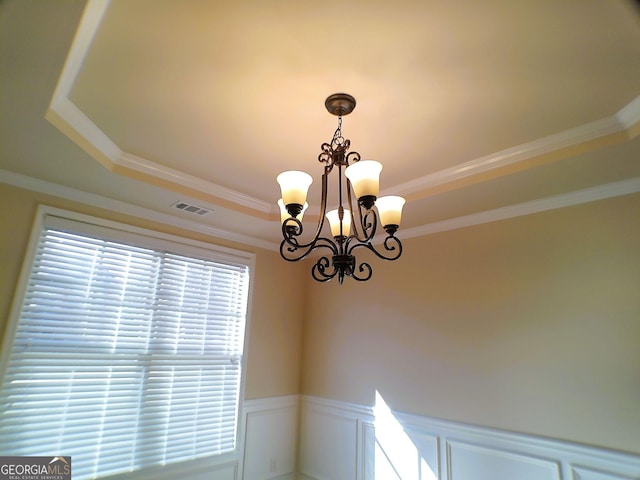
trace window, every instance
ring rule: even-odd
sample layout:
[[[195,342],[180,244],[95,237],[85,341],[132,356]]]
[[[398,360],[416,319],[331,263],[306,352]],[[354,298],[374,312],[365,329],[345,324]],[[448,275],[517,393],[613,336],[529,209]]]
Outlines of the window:
[[[235,451],[245,325],[252,256],[227,250],[203,248],[205,244],[186,244],[152,236],[148,232],[112,224],[108,227],[47,215],[38,229],[23,291],[22,304],[6,334],[0,397],[0,450],[3,455],[72,455],[73,479],[95,478]]]

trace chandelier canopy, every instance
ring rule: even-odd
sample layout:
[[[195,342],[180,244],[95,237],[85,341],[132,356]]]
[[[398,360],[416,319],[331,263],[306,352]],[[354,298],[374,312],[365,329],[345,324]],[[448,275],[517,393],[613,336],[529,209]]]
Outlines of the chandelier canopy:
[[[325,165],[322,177],[320,214],[314,236],[308,241],[304,240],[302,219],[308,204],[306,200],[308,190],[313,180],[309,174],[301,171],[286,171],[277,176],[277,181],[281,188],[282,197],[278,202],[280,207],[283,239],[280,248],[281,257],[290,262],[302,260],[315,250],[323,250],[324,254],[320,256],[311,269],[312,276],[316,281],[325,282],[337,276],[340,284],[346,275],[358,281],[368,281],[372,275],[372,268],[368,262],[357,262],[354,251],[362,247],[370,251],[383,260],[396,260],[402,255],[402,243],[395,235],[399,227],[405,198],[395,196],[379,197],[379,177],[383,166],[375,160],[361,160],[360,153],[353,151],[349,152],[350,141],[344,138],[342,132],[342,118],[354,110],[356,102],[352,96],[344,93],[337,93],[328,97],[324,105],[330,113],[338,117],[338,125],[331,142],[322,144],[318,160]],[[338,204],[336,209],[327,212],[329,174],[337,168],[337,194]],[[373,243],[379,220],[387,235],[378,249]],[[325,220],[328,220],[331,235],[326,237],[324,231]],[[356,210],[353,205],[352,194],[357,200]]]

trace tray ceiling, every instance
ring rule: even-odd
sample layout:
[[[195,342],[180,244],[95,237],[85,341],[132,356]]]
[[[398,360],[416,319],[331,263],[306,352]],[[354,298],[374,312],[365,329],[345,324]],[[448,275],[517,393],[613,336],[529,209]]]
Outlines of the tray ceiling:
[[[330,140],[337,122],[324,108],[325,97],[340,90],[352,94],[358,102],[355,112],[344,118],[343,131],[355,151],[383,163],[381,190],[406,196],[409,200],[400,234],[419,235],[475,221],[486,221],[545,208],[640,191],[640,20],[634,2],[605,0],[449,2],[399,0],[395,2],[190,1],[122,0],[54,3],[5,1],[1,4],[3,79],[2,107],[19,123],[2,122],[3,145],[0,169],[168,215],[189,215],[170,208],[181,200],[213,211],[209,214],[188,219],[246,241],[275,246],[281,233],[275,203],[280,194],[274,177],[285,169],[307,170],[316,179],[310,193],[311,215],[319,200],[320,144]]]

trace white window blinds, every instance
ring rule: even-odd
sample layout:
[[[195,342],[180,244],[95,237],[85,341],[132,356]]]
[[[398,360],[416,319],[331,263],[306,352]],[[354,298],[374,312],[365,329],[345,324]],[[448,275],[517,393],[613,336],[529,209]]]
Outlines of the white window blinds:
[[[235,448],[249,273],[248,261],[214,253],[192,257],[140,242],[115,241],[124,233],[101,228],[66,228],[45,224],[37,247],[0,394],[0,450],[3,455],[71,455],[73,479],[93,478],[230,452]]]

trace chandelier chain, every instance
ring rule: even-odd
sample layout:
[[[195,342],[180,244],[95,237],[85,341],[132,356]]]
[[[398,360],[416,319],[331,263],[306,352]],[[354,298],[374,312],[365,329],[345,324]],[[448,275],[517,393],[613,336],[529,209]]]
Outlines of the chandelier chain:
[[[342,117],[340,114],[338,117],[338,125],[334,133],[333,138],[331,143],[332,147],[340,146],[344,145],[344,141],[345,141],[344,137],[342,135],[342,129],[341,131],[342,123]]]

